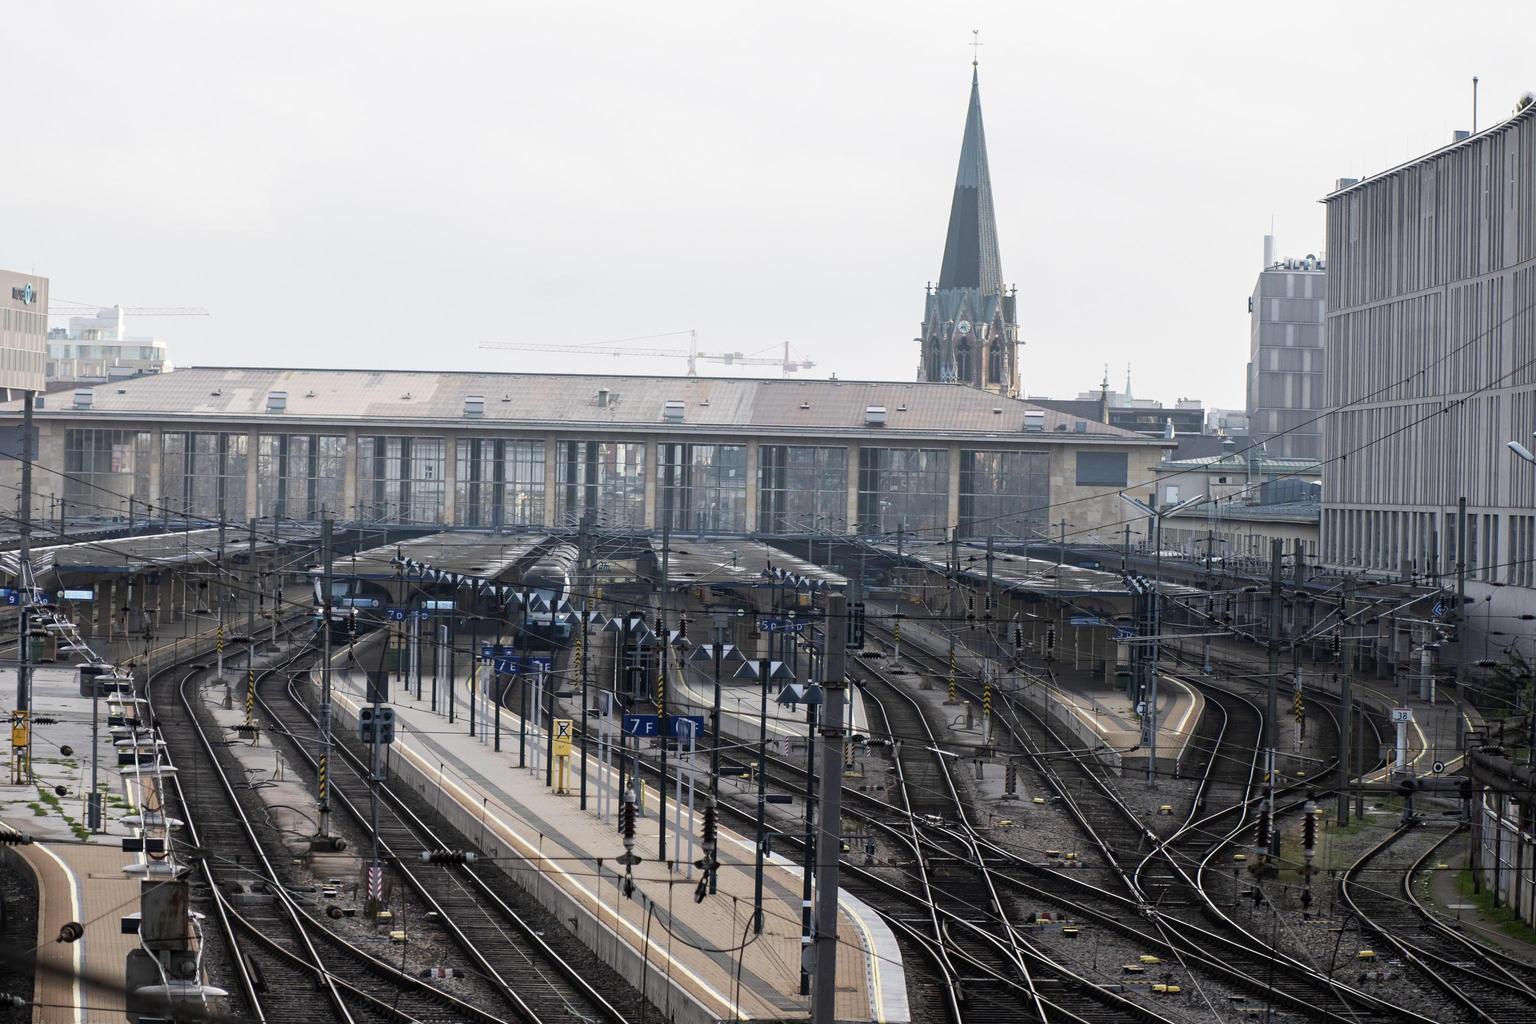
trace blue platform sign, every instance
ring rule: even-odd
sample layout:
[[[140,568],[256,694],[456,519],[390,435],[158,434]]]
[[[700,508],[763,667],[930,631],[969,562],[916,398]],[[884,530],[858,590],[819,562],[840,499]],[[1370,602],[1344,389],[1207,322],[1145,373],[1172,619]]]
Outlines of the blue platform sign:
[[[1072,626],[1079,627],[1104,625],[1103,618],[1096,616],[1078,615],[1069,617],[1069,622]]]
[[[493,659],[494,670],[499,673],[515,675],[527,673],[541,672],[548,672],[552,666],[552,660],[546,657],[534,657],[498,656]]]
[[[19,592],[10,588],[0,588],[0,600],[9,605],[19,605]]]
[[[803,631],[807,624],[805,621],[774,618],[759,618],[758,627],[759,632],[774,633],[781,632],[799,633]]]
[[[659,736],[660,730],[659,716],[652,714],[626,714],[623,718],[623,730],[625,734],[643,738],[654,738]],[[686,735],[688,731],[682,723],[689,722],[693,723],[693,735],[698,736],[703,734],[704,716],[668,716],[668,730],[671,737],[680,738]]]
[[[498,657],[513,657],[517,654],[515,645],[499,645],[488,643],[481,643],[481,658],[486,661]]]
[[[398,607],[388,607],[386,611],[387,618],[393,622],[401,622],[405,621],[406,615],[406,610]]]
[[[1124,641],[1132,639],[1134,634],[1130,629],[1122,628],[1116,628],[1114,632],[1114,639],[1117,641]]]

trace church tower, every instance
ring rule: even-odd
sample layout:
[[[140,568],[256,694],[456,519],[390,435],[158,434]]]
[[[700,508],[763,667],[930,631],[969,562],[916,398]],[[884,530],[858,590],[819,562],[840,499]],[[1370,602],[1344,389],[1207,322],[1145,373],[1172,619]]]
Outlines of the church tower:
[[[928,285],[920,339],[918,380],[964,384],[1012,397],[1019,393],[1018,340],[1015,290],[1005,290],[1001,269],[996,222],[983,127],[977,69],[973,61],[973,78],[938,287]]]

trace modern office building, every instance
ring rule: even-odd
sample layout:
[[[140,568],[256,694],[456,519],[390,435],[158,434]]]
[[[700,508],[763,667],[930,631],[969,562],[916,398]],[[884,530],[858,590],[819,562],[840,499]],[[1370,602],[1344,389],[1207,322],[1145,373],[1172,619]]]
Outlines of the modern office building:
[[[71,317],[68,328],[52,328],[47,335],[46,377],[48,381],[68,382],[86,380],[107,380],[166,371],[172,368],[167,358],[165,342],[161,338],[128,334],[127,312],[120,306],[99,309],[95,315]]]
[[[1395,574],[1410,572],[1454,580],[1460,540],[1464,540],[1470,595],[1480,602],[1471,618],[1533,611],[1536,565],[1536,468],[1512,456],[1505,443],[1514,439],[1530,446],[1536,425],[1536,107],[1527,106],[1499,124],[1375,176],[1342,185],[1327,197],[1328,289],[1326,403],[1332,410],[1324,437],[1323,558],[1334,565]],[[1463,532],[1458,500],[1468,502]]]
[[[1027,400],[1045,407],[1071,415],[1094,418],[1121,428],[1156,437],[1167,437],[1171,433],[1174,437],[1197,436],[1204,432],[1205,412],[1199,400],[1179,398],[1171,408],[1156,400],[1135,398],[1128,394],[1106,389],[1081,393],[1071,400],[1031,396]]]
[[[1068,502],[1074,533],[1084,538],[1125,518],[1116,488],[1149,486],[1167,442],[970,388],[919,383],[225,368],[191,368],[49,395],[38,413],[41,464],[63,470],[39,485],[39,516],[59,507],[70,516],[187,515],[240,523],[253,516],[315,521],[323,512],[346,521],[498,528],[570,527],[587,518],[599,528],[648,531],[667,523],[685,534],[844,534],[938,540],[957,526],[962,537],[1027,538],[1044,529],[1055,504]]]
[[[938,285],[929,284],[925,296],[923,320],[918,343],[918,381],[964,384],[1007,396],[1019,395],[1017,291],[1004,285],[979,94],[979,80],[973,63],[973,78]]]
[[[42,391],[45,386],[44,362],[48,301],[48,279],[0,269],[0,387],[9,398],[19,391]]]
[[[1250,318],[1250,358],[1247,368],[1248,434],[1266,443],[1272,456],[1317,460],[1322,450],[1324,394],[1326,266],[1322,259],[1311,253],[1300,259],[1274,260],[1273,236],[1264,236],[1264,265],[1248,303]]]

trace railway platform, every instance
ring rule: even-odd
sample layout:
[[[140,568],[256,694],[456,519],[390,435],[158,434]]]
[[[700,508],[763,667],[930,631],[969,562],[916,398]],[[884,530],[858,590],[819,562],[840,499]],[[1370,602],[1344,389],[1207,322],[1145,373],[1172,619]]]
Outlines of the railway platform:
[[[601,765],[594,750],[588,761],[589,810],[580,809],[577,785],[581,745],[573,745],[564,794],[547,787],[544,748],[526,744],[526,766],[519,767],[519,718],[509,710],[501,713],[501,750],[496,749],[494,727],[465,677],[455,685],[454,722],[447,720],[447,694],[439,690],[437,706],[406,692],[393,693],[397,739],[388,749],[388,775],[416,789],[465,835],[655,1004],[665,1019],[686,1022],[808,1019],[810,997],[800,995],[802,875],[797,865],[771,854],[764,873],[764,932],[755,936],[752,926],[755,862],[754,839],[720,827],[718,891],[694,902],[701,872],[692,866],[687,844],[679,844],[670,791],[665,858],[662,853],[655,789],[651,788],[638,823],[635,851],[643,858],[632,870],[633,895],[625,897],[626,875],[615,800],[601,819],[595,785],[600,775],[616,788],[616,768]],[[844,892],[840,904],[836,1013],[838,1021],[905,1021],[910,1019],[900,950],[892,933],[871,907]],[[366,675],[346,651],[338,653],[332,681],[337,729],[354,728],[366,691]],[[701,752],[696,814],[680,816],[698,851],[707,763]]]
[[[51,840],[5,848],[32,871],[38,892],[37,968],[32,997],[34,1003],[33,1024],[93,1024],[124,1020],[124,967],[128,953],[138,946],[138,935],[122,933],[121,918],[138,910],[141,884],[122,871],[133,858],[114,845]],[[83,925],[83,936],[71,943],[59,942],[61,930],[71,922]]]

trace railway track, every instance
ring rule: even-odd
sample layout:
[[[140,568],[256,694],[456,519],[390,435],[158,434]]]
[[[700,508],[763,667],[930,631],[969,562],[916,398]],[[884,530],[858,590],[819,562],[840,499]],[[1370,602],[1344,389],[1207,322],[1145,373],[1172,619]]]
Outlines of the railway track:
[[[1440,922],[1422,903],[1415,892],[1415,881],[1426,869],[1426,865],[1451,838],[1465,830],[1463,825],[1447,830],[1412,821],[1392,833],[1358,859],[1340,878],[1340,897],[1361,923],[1362,932],[1386,944],[1406,965],[1466,1010],[1472,1020],[1493,1024],[1536,1021],[1536,968],[1473,940]]]
[[[516,1010],[519,1019],[530,1022],[601,1021],[624,1024],[644,1014],[641,995],[565,931],[564,927],[490,864],[421,864],[416,851],[455,849],[484,853],[444,823],[409,790],[380,784],[379,840],[382,859],[447,927],[463,953]],[[314,746],[318,721],[305,694],[300,692],[300,673],[268,675],[258,687],[257,704],[271,727],[311,777],[317,768]],[[331,798],[365,833],[370,827],[366,750],[339,734],[334,737],[328,778]],[[617,1003],[635,1007],[633,1014],[619,1010]]]
[[[498,1024],[505,1019],[422,981],[345,938],[322,922],[278,869],[256,824],[266,816],[260,799],[207,711],[201,689],[205,667],[183,663],[158,673],[149,684],[149,698],[163,740],[177,770],[167,785],[175,807],[168,811],[184,821],[190,843],[185,859],[195,861],[208,890],[195,894],[194,907],[207,907],[221,922],[230,970],[236,973],[248,1016],[262,1022],[394,1022]],[[305,655],[302,649],[284,662],[284,668]],[[278,669],[258,670],[262,677]]]
[[[994,723],[1023,748],[1045,784],[1054,790],[1125,887],[1123,895],[1136,916],[1147,922],[1143,936],[1179,957],[1187,966],[1205,968],[1231,985],[1321,1019],[1357,1020],[1384,1019],[1430,1020],[1416,1012],[1337,982],[1312,966],[1292,958],[1222,914],[1204,892],[1201,876],[1189,874],[1176,851],[1171,851],[1126,807],[1106,769],[1094,759],[1072,751],[1046,724],[1010,700],[994,696]],[[1016,871],[1028,873],[1033,884],[1059,894],[1061,904],[1094,913],[1105,924],[1127,912],[1068,873],[1040,870],[1001,849],[996,855],[1011,862],[1007,870],[993,864],[993,874],[1011,880]],[[1214,920],[1215,928],[1163,910],[1142,890],[1132,872],[1147,878],[1144,867],[1155,857],[1160,859]],[[902,653],[936,673],[947,671],[947,662],[908,641]],[[1249,786],[1246,798],[1214,813],[1244,816],[1255,798]],[[1091,787],[1089,799],[1076,799],[1066,782],[1071,772]],[[1212,844],[1204,862],[1242,830],[1242,823]],[[961,691],[979,701],[974,679],[959,681]],[[1217,748],[1208,759],[1207,768],[1227,761]],[[1040,755],[1042,741],[1052,742],[1055,753],[1047,758]]]

